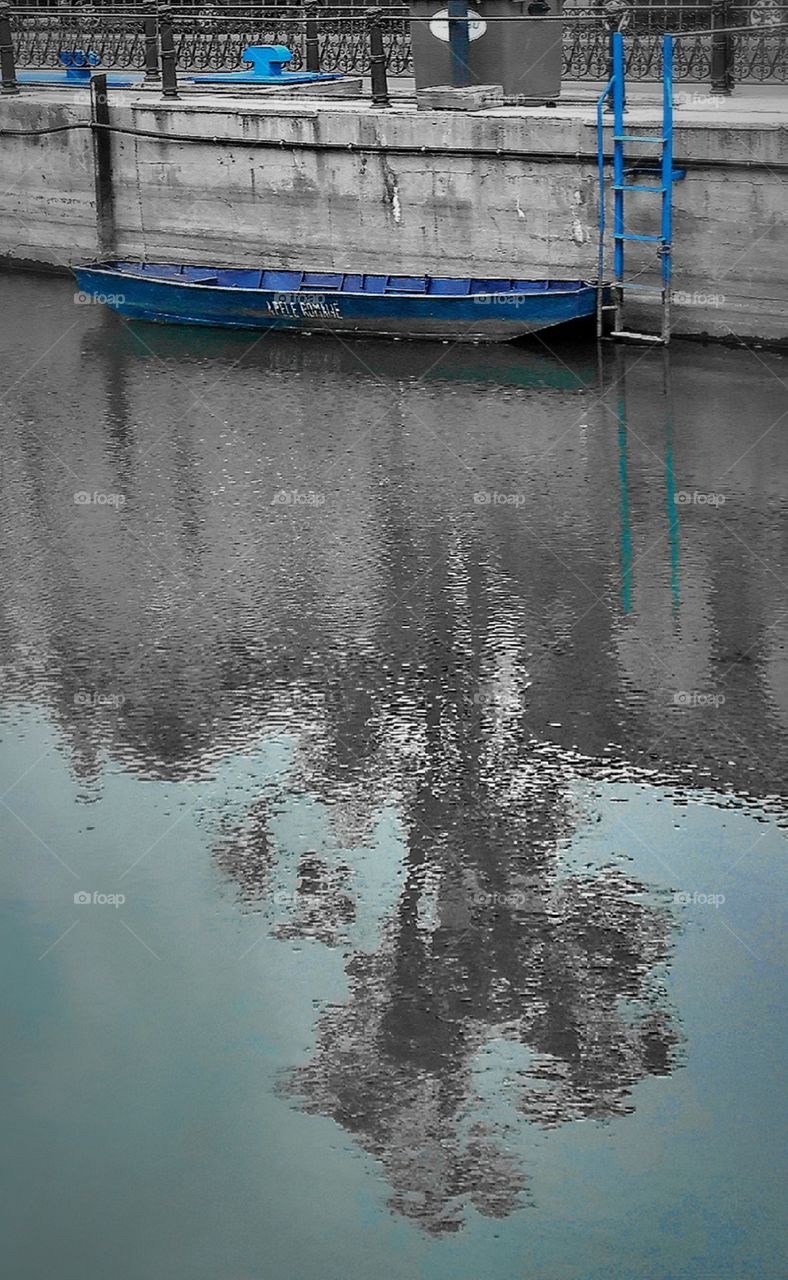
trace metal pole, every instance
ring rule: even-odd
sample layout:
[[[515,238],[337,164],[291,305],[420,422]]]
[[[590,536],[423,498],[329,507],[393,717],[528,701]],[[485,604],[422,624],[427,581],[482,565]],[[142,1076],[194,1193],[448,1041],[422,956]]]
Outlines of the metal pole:
[[[1,90],[3,94],[17,94],[19,91],[16,78],[15,60],[10,18],[10,6],[3,2],[0,6],[0,62]]]
[[[470,80],[469,65],[469,41],[468,8],[467,0],[448,0],[447,11],[449,22],[449,38],[452,86],[457,87],[467,86]]]
[[[613,58],[612,92],[613,102],[613,177],[614,199],[613,203],[614,239],[613,259],[614,279],[613,303],[614,307],[614,334],[623,329],[623,316],[624,246],[623,235],[625,230],[624,215],[624,194],[623,187],[625,183],[624,142],[620,140],[624,132],[625,84],[625,52],[622,31],[615,31],[612,36]]]
[[[366,10],[366,19],[369,33],[372,100],[373,105],[384,107],[391,107],[388,91],[386,57],[383,41],[381,21],[382,11],[375,8]]]
[[[711,25],[713,33],[711,39],[711,91],[712,95],[729,96],[733,87],[732,35],[725,33],[725,29],[730,26],[728,0],[712,0]]]
[[[621,237],[624,232],[624,165],[623,144],[614,140],[623,128],[624,96],[624,54],[623,37],[620,31],[612,33],[613,61],[612,90],[614,118],[613,170],[614,192],[614,275],[617,282],[623,280],[624,262],[624,243]],[[621,317],[617,315],[617,328]]]
[[[176,56],[174,41],[172,11],[168,8],[163,8],[158,11],[158,23],[163,97],[171,99],[178,99],[177,84]]]
[[[673,36],[664,34],[662,42],[663,105],[663,141],[661,182],[662,186],[661,235],[661,275],[663,310],[662,339],[665,344],[669,343],[671,318],[672,232],[673,162]]]
[[[304,6],[306,16],[305,29],[305,65],[307,71],[316,72],[320,71],[319,30],[317,16],[317,7],[321,0],[307,0]]]
[[[92,74],[90,83],[91,101],[91,119],[94,154],[98,253],[101,260],[112,258],[115,236],[114,223],[111,140],[109,129],[109,110],[106,73]]]
[[[145,46],[145,84],[150,84],[159,82],[160,74],[158,48],[157,17],[157,8],[155,2],[144,5],[144,19],[143,26]]]
[[[604,306],[605,242],[606,219],[605,206],[606,195],[605,184],[604,125],[603,112],[612,92],[613,81],[612,77],[597,102],[597,152],[598,174],[598,236],[597,317],[597,338],[602,338],[604,330],[604,319],[603,312]]]

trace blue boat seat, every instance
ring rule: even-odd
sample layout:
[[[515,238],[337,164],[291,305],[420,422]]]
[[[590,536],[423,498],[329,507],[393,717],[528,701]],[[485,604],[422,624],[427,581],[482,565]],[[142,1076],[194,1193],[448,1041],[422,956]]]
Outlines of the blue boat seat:
[[[161,279],[175,279],[182,278],[183,269],[182,266],[178,266],[166,264],[152,264],[146,263],[141,266],[140,270],[140,274]]]
[[[499,294],[511,292],[511,281],[507,279],[495,278],[490,279],[472,279],[470,291],[473,294],[477,293],[492,294]]]
[[[307,289],[311,289],[324,291],[329,290],[341,290],[344,277],[342,273],[328,273],[308,272],[304,274],[302,288]]]
[[[182,273],[184,280],[189,283],[216,283],[217,279],[217,273],[215,269],[202,267],[184,266]]]
[[[391,276],[388,281],[387,292],[398,293],[398,292],[409,293],[426,293],[427,289],[427,281],[425,277]]]
[[[230,288],[257,289],[261,287],[262,278],[264,273],[259,269],[246,269],[233,268],[229,269],[218,269],[216,273],[218,284],[222,287]]]
[[[451,278],[446,277],[436,279],[431,277],[429,281],[428,293],[438,296],[466,296],[470,293],[471,282],[469,278]]]
[[[128,274],[141,275],[145,274],[143,264],[135,262],[125,262],[116,260],[108,263],[109,267],[122,271]]]
[[[263,270],[260,288],[284,292],[294,292],[300,290],[304,275],[304,272],[288,271]]]

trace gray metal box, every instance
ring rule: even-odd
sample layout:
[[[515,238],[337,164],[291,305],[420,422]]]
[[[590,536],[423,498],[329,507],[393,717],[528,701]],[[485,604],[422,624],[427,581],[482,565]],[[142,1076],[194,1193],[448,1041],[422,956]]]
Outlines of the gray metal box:
[[[562,21],[527,21],[529,10],[557,17],[562,13],[562,0],[480,0],[476,3],[469,2],[470,32],[467,84],[502,84],[505,99],[554,102],[560,95],[562,66]],[[449,85],[452,80],[447,8],[436,0],[410,0],[411,18],[430,20],[411,22],[414,71],[417,89]],[[518,21],[484,21],[490,18],[518,17]]]

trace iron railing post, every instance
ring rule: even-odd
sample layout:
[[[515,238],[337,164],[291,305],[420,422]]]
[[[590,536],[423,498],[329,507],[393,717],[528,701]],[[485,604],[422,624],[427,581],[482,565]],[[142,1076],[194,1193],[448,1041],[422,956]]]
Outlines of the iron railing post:
[[[306,17],[305,26],[305,69],[310,72],[318,72],[320,68],[319,33],[317,9],[322,0],[305,0],[304,9]]]
[[[626,0],[608,0],[604,5],[604,20],[608,28],[608,74],[611,81],[614,75],[614,35],[623,31],[627,27],[629,16],[629,6]],[[625,90],[622,84],[621,108],[622,112],[626,110]],[[612,99],[608,104],[608,108],[612,111]]]
[[[105,73],[91,75],[90,87],[91,103],[91,120],[94,153],[98,256],[102,261],[113,257],[115,236],[114,219],[111,136],[109,130],[110,122],[107,77]]]
[[[732,36],[725,31],[730,25],[728,0],[712,0],[711,25],[713,32],[711,39],[711,94],[729,96],[733,87],[733,51]]]
[[[0,63],[1,89],[3,94],[15,94],[19,92],[16,75],[14,47],[11,29],[10,5],[6,3],[0,3]]]
[[[144,80],[146,84],[158,83],[160,74],[159,64],[157,18],[157,7],[155,3],[147,3],[144,7],[144,14],[143,27],[145,47],[145,76]]]
[[[366,10],[366,20],[369,34],[372,104],[381,107],[391,107],[388,89],[386,58],[381,21],[382,11],[376,8]]]
[[[168,8],[163,8],[158,11],[158,25],[161,65],[161,74],[163,98],[178,99],[177,82],[176,55],[174,40],[172,11]]]

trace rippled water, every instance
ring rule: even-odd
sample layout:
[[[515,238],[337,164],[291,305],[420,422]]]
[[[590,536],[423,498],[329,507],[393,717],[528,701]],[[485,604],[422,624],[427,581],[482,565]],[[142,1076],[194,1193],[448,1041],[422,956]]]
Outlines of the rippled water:
[[[2,448],[2,934],[8,1115],[3,1151],[7,1273],[19,1280],[369,1280],[720,1280],[781,1277],[781,953],[786,753],[786,362],[773,354],[677,344],[671,352],[597,350],[572,340],[497,349],[250,336],[127,325],[96,307],[75,305],[68,282],[5,277]]]

